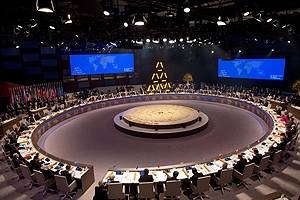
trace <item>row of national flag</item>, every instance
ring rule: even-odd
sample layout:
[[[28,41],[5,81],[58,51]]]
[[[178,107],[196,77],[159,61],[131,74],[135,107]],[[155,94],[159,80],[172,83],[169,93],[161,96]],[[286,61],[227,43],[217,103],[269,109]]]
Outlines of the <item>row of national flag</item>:
[[[40,98],[45,98],[49,100],[55,97],[57,97],[63,95],[63,89],[62,82],[53,82],[51,83],[45,83],[34,85],[27,86],[23,86],[11,88],[7,89],[9,90],[9,96],[10,104],[13,105],[18,102],[22,102],[25,104],[29,101]]]

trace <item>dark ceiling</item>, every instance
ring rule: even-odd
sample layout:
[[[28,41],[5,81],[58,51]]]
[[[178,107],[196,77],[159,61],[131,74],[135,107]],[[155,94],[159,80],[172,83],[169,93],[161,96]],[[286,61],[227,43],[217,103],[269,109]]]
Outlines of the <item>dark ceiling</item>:
[[[6,45],[9,41],[32,40],[37,40],[54,45],[61,41],[65,41],[70,44],[75,44],[85,42],[117,42],[129,43],[133,40],[152,38],[160,38],[164,37],[171,38],[189,37],[197,40],[197,42],[216,42],[245,43],[258,40],[262,40],[268,42],[274,42],[278,40],[286,40],[292,36],[299,37],[300,14],[297,12],[300,7],[300,1],[288,0],[189,0],[191,6],[191,12],[187,14],[183,12],[183,5],[186,0],[125,0],[121,1],[115,0],[53,0],[55,11],[52,13],[44,13],[36,11],[36,1],[10,0],[1,5],[0,11],[1,19],[1,33],[2,45]],[[144,27],[132,25],[126,28],[122,25],[125,21],[132,22],[133,18],[137,13],[141,13],[148,19]],[[219,15],[226,15],[230,21],[226,26],[217,26],[216,22]],[[102,12],[104,5],[111,7],[111,16],[105,16]],[[63,24],[67,13],[71,14],[73,24]],[[252,13],[245,18],[242,13],[244,9],[249,9]],[[262,22],[259,22],[254,18],[259,11],[262,15]],[[173,13],[175,17],[164,17],[167,12]],[[266,22],[266,18],[272,16],[273,22]],[[55,26],[55,30],[49,29],[49,25]],[[31,27],[36,23],[36,27]]]

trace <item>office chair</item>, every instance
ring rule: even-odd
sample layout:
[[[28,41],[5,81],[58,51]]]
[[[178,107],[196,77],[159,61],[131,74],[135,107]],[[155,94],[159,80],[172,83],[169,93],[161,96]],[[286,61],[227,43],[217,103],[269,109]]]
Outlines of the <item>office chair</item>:
[[[61,200],[65,199],[67,197],[71,199],[73,199],[71,195],[76,193],[77,192],[72,192],[77,186],[76,180],[75,180],[70,184],[67,183],[67,180],[65,176],[55,175],[54,178],[55,176],[56,186],[57,184],[57,189],[63,192],[63,193],[58,196],[63,198]]]
[[[179,180],[172,180],[170,181],[165,181],[167,182],[163,184],[164,190],[164,197],[171,197],[171,199],[174,199],[174,197],[178,199],[180,199],[181,191],[181,181]]]
[[[251,184],[244,181],[246,179],[251,177],[253,172],[254,166],[255,164],[253,163],[251,163],[246,165],[243,171],[243,173],[241,173],[238,171],[234,169],[233,174],[233,176],[237,178],[237,179],[241,181],[241,182],[237,184],[237,186],[244,185],[248,190],[248,185],[252,185]]]
[[[49,192],[54,192],[54,190],[50,188],[49,187],[55,183],[55,179],[53,178],[46,180],[45,179],[45,178],[42,172],[40,171],[34,170],[35,177],[37,182],[38,183],[43,186],[44,186],[44,188],[38,192],[38,194],[42,192],[43,192],[43,197]]]
[[[36,181],[35,175],[33,172],[32,175],[28,167],[28,166],[21,164],[20,163],[20,167],[22,171],[22,173],[25,178],[30,180],[31,181],[23,186],[26,187],[28,186],[29,188],[30,191],[32,189],[34,185],[39,185]]]
[[[269,159],[270,161],[270,156],[266,156],[262,158],[258,167],[257,165],[254,166],[254,170],[253,170],[255,174],[253,175],[257,177],[258,177],[259,181],[261,177],[267,178],[261,174],[261,171],[266,169],[268,167]]]
[[[107,190],[108,198],[109,199],[124,199],[125,197],[125,185],[122,185],[122,183],[110,183],[106,186],[108,186],[108,192]]]
[[[217,177],[215,173],[213,176],[213,180],[217,183],[216,184],[220,186],[217,187],[213,189],[221,189],[222,194],[224,194],[224,190],[226,190],[230,191],[230,188],[228,186],[228,182],[229,184],[232,180],[233,168],[229,169],[224,169],[221,171],[220,178]]]
[[[203,177],[199,177],[197,181],[197,186],[198,187],[194,186],[192,182],[190,182],[190,187],[194,193],[198,194],[197,196],[192,199],[195,200],[199,198],[202,200],[204,199],[202,198],[209,198],[209,196],[204,194],[203,192],[209,191],[210,187],[210,181],[211,177],[209,176],[205,176]]]
[[[137,187],[137,189],[138,193],[137,191],[138,198],[151,198],[151,199],[155,197],[155,189],[153,183],[154,182],[141,182],[143,183],[139,183]]]

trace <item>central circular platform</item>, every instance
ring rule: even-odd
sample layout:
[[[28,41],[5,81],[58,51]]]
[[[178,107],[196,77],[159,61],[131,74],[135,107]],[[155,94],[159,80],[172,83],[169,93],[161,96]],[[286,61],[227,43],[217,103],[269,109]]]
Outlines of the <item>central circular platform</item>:
[[[207,115],[192,108],[186,106],[167,104],[155,104],[153,105],[148,105],[136,107],[130,109],[118,114],[114,118],[115,127],[123,132],[132,135],[142,137],[161,138],[180,137],[189,135],[194,134],[204,129],[208,123],[208,119]]]

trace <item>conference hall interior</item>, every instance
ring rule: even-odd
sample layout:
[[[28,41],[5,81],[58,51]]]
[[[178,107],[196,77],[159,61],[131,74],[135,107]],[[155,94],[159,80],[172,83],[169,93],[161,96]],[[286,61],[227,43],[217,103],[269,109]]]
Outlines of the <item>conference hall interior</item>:
[[[124,199],[128,200],[145,199],[161,199],[266,200],[273,199],[300,200],[300,153],[299,148],[300,114],[300,2],[293,0],[76,0],[10,0],[1,4],[0,11],[0,141],[1,145],[0,166],[0,200],[19,199],[47,200],[62,199]]]

